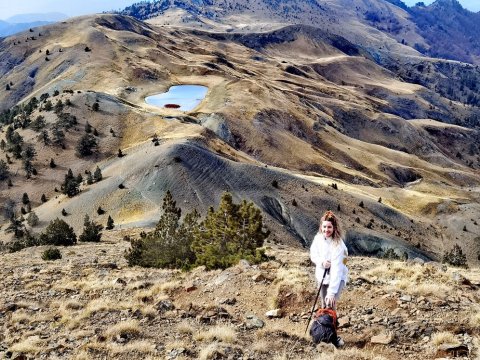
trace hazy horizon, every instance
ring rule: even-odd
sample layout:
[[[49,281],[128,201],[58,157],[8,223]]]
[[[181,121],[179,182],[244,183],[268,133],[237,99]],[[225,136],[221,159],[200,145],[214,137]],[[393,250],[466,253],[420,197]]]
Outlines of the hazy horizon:
[[[57,0],[24,0],[15,2],[11,2],[6,0],[0,0],[0,19],[5,20],[13,16],[18,15],[36,13],[41,14],[55,12],[62,13],[70,17],[96,13],[100,13],[106,11],[122,9],[127,6],[139,1],[137,0],[84,0],[80,2],[68,2]]]

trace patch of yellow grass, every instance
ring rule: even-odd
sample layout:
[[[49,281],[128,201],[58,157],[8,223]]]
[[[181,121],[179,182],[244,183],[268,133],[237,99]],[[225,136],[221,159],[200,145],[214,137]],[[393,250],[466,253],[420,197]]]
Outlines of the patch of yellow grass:
[[[113,338],[117,336],[129,336],[131,337],[139,335],[141,332],[139,322],[136,320],[128,320],[116,324],[107,329],[105,336],[109,338]]]
[[[165,349],[168,351],[175,349],[185,348],[187,347],[187,343],[184,341],[175,341],[165,344]]]
[[[389,360],[381,355],[376,355],[374,351],[363,350],[361,349],[352,348],[350,349],[335,349],[332,357],[332,353],[323,353],[318,356],[313,360],[328,360],[332,359],[339,360]]]
[[[26,353],[37,353],[42,350],[40,346],[41,342],[40,337],[36,336],[32,336],[17,343],[12,345],[9,349],[9,350],[13,352]]]
[[[139,340],[137,341],[131,341],[124,345],[113,343],[108,344],[107,349],[110,355],[115,356],[121,354],[129,353],[134,354],[152,354],[156,353],[155,346],[156,345],[144,340]]]
[[[25,285],[25,289],[32,289],[38,287],[45,287],[45,285],[46,285],[44,281],[34,281],[30,282]]]
[[[195,331],[195,327],[190,323],[186,321],[182,321],[184,322],[179,323],[176,328],[179,333],[182,334],[187,334],[192,335]]]
[[[470,320],[469,322],[471,327],[476,329],[480,329],[480,311],[478,308],[477,311],[474,312],[470,318]]]
[[[252,346],[252,350],[255,352],[263,354],[269,353],[271,350],[271,344],[267,341],[264,339],[259,339],[254,342]]]
[[[169,282],[157,284],[153,286],[148,289],[139,291],[135,294],[135,298],[142,301],[142,299],[154,298],[158,301],[163,300],[168,298],[167,295],[180,286],[180,281],[169,281]]]
[[[279,297],[281,290],[286,288],[290,289],[289,292],[300,294],[302,293],[311,286],[311,281],[309,272],[304,268],[292,267],[287,268],[282,268],[278,269],[274,283],[276,286],[273,292],[272,296],[269,300],[269,308],[277,308],[279,301]]]
[[[194,339],[198,341],[208,341],[215,340],[227,343],[233,343],[237,340],[237,335],[235,330],[232,326],[224,325],[220,325],[209,329],[206,331],[199,331],[194,335]]]
[[[217,342],[215,342],[208,345],[200,351],[199,356],[199,360],[209,360],[213,359],[216,354],[219,353],[225,355],[224,353]]]
[[[14,324],[17,323],[25,323],[30,322],[31,315],[26,312],[27,311],[21,310],[19,310],[15,312],[11,315],[10,322]]]
[[[449,332],[441,332],[433,335],[431,341],[432,344],[438,347],[444,344],[455,345],[460,345],[460,342],[456,339],[455,335]]]

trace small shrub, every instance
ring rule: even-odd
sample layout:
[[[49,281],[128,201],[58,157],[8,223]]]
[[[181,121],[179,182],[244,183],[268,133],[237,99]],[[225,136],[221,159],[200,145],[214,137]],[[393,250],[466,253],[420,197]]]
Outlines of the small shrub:
[[[458,244],[455,244],[453,248],[449,251],[445,251],[442,262],[445,263],[452,265],[452,266],[463,267],[468,268],[466,256],[463,252],[461,248]]]
[[[360,207],[363,208],[364,208],[364,203],[362,200],[359,204]]]
[[[278,188],[278,181],[277,180],[273,180],[271,184],[274,188]]]
[[[385,250],[382,256],[382,258],[387,259],[396,260],[400,260],[400,256],[397,254],[393,248],[387,248],[389,249]]]
[[[52,261],[57,260],[63,258],[59,249],[54,247],[48,247],[42,254],[42,259],[46,261]]]
[[[114,221],[111,217],[110,214],[107,220],[106,229],[107,230],[111,230],[113,229],[115,225],[114,226]]]

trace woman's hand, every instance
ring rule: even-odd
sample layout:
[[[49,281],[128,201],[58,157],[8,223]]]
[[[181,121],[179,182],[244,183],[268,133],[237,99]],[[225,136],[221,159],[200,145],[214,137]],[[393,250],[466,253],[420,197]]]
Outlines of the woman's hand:
[[[322,262],[322,264],[323,268],[328,269],[329,269],[331,265],[331,261],[329,260]]]
[[[326,306],[331,308],[335,308],[336,304],[336,302],[335,295],[327,295],[325,298],[325,302]]]

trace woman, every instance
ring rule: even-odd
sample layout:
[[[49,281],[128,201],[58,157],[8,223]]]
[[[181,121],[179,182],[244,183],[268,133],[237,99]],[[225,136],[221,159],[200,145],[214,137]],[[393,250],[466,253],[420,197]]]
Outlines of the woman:
[[[342,234],[337,217],[331,211],[327,211],[320,220],[320,228],[311,245],[310,252],[310,256],[312,261],[316,266],[315,276],[320,285],[326,269],[330,269],[325,277],[320,293],[322,304],[322,308],[329,307],[335,309],[341,293],[348,279],[348,269],[345,264],[346,264],[348,253],[347,249],[342,239]]]

